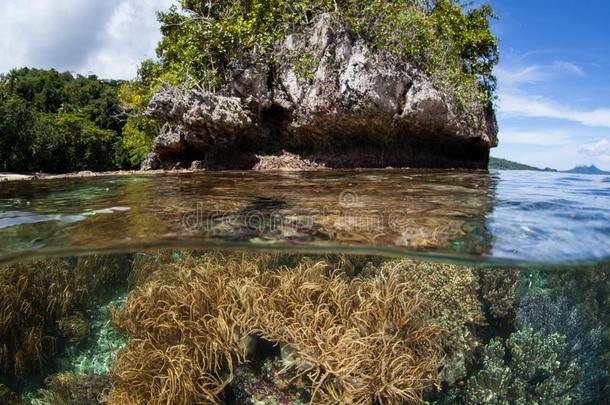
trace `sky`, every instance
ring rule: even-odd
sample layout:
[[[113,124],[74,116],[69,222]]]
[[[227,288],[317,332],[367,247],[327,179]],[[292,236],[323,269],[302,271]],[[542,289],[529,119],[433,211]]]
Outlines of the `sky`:
[[[501,61],[496,70],[498,81],[498,117],[500,146],[492,150],[492,155],[541,167],[568,169],[576,165],[593,164],[610,170],[610,3],[606,0],[593,0],[578,2],[571,0],[490,0],[499,19],[493,24],[493,31],[500,40]]]
[[[93,73],[102,78],[130,79],[134,78],[139,62],[155,56],[155,47],[160,38],[159,25],[156,19],[155,11],[168,9],[173,0],[0,0],[0,72],[6,72],[15,67],[54,68],[61,71],[70,71],[82,74]]]
[[[493,23],[493,30],[500,40],[501,61],[496,70],[498,81],[497,107],[500,144],[491,155],[541,167],[568,169],[576,165],[593,164],[610,171],[610,2],[603,0],[576,2],[572,0],[489,0],[499,19]],[[0,72],[23,66],[54,69],[84,74],[94,73],[103,78],[132,79],[140,61],[154,56],[154,49],[160,37],[155,11],[167,9],[175,0],[0,0],[3,4],[0,16]]]

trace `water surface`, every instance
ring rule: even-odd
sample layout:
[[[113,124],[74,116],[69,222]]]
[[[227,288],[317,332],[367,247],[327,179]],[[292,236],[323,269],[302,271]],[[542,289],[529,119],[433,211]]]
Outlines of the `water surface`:
[[[280,172],[271,173],[230,172],[103,177],[3,183],[0,187],[0,257],[8,258],[26,254],[47,254],[173,244],[237,246],[252,248],[306,250],[339,250],[400,255],[410,255],[503,263],[507,261],[549,263],[582,262],[608,259],[610,255],[610,187],[606,177],[543,172],[509,171],[476,172],[420,170],[362,170],[354,171]]]

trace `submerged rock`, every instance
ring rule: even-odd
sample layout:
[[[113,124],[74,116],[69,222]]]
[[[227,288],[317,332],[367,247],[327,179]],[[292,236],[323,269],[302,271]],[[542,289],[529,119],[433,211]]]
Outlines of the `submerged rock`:
[[[309,403],[309,398],[299,378],[295,375],[286,371],[282,366],[281,361],[268,359],[263,364],[259,371],[247,365],[236,366],[234,378],[230,385],[233,398],[233,403],[244,404],[269,405],[296,405]]]
[[[460,110],[450,101],[451,97],[435,87],[432,79],[407,61],[399,61],[380,51],[371,51],[364,44],[333,25],[329,15],[321,15],[311,27],[303,33],[288,35],[278,47],[276,61],[272,64],[246,63],[230,72],[232,79],[218,94],[199,89],[165,86],[152,97],[147,114],[160,122],[161,128],[153,149],[143,164],[144,169],[172,168],[178,162],[201,161],[203,167],[213,169],[267,169],[270,165],[261,156],[276,156],[288,152],[298,155],[310,167],[383,167],[390,166],[487,168],[489,149],[497,144],[497,125],[492,107],[481,105],[468,107],[468,112]]]

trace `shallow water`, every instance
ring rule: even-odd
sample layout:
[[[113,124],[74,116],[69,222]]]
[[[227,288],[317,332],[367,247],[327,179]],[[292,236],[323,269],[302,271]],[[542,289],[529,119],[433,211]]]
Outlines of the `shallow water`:
[[[214,245],[272,249],[351,251],[380,254],[410,255],[503,263],[507,261],[549,263],[597,261],[610,258],[610,189],[606,177],[539,172],[479,172],[391,170],[359,171],[282,172],[275,173],[235,172],[67,179],[32,182],[10,182],[0,185],[0,258],[8,259],[22,255],[85,252],[171,244]]]
[[[66,404],[197,403],[416,403],[422,399],[431,403],[604,403],[610,395],[610,184],[605,176],[582,176],[557,173],[366,170],[274,173],[232,172],[74,179],[0,183],[0,327],[0,403]]]

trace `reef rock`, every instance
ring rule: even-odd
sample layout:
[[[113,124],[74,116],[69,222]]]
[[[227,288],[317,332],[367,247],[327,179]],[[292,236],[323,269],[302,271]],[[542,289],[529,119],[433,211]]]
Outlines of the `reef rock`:
[[[487,106],[478,108],[467,120],[450,101],[449,97],[434,86],[432,79],[408,62],[398,61],[382,52],[370,50],[360,41],[335,28],[327,15],[322,15],[306,32],[287,36],[278,47],[276,62],[267,64],[245,62],[231,73],[232,80],[217,93],[196,89],[166,86],[153,96],[147,114],[160,122],[161,129],[151,152],[143,165],[144,169],[172,168],[179,162],[201,161],[204,168],[223,169],[281,168],[282,159],[263,159],[265,164],[259,164],[261,157],[291,153],[316,167],[384,167],[389,166],[487,168],[489,149],[497,144],[497,126],[493,109]],[[278,168],[268,163],[278,161]]]

